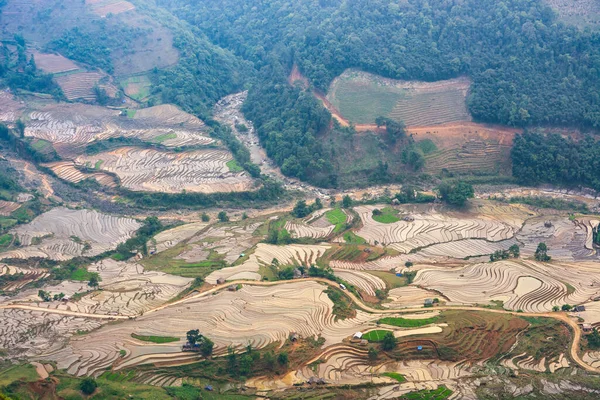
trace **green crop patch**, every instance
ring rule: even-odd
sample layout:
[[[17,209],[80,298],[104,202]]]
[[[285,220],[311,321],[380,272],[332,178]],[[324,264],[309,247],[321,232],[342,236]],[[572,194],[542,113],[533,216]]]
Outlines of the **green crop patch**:
[[[243,171],[243,169],[238,163],[235,159],[229,160],[226,164],[230,171],[234,173],[241,172]]]
[[[440,319],[437,317],[422,319],[407,319],[401,318],[387,317],[379,320],[378,323],[388,325],[399,327],[403,327],[410,328],[421,327],[435,323]]]
[[[393,223],[400,221],[400,219],[396,210],[390,207],[387,207],[381,210],[374,210],[372,217],[375,221],[386,224]]]
[[[363,335],[362,338],[367,340],[370,342],[378,342],[382,341],[384,337],[387,333],[392,331],[386,330],[373,330]]]
[[[406,381],[406,379],[402,374],[394,372],[386,372],[381,375],[384,376],[389,377],[401,383]]]
[[[138,340],[160,344],[166,343],[170,343],[179,341],[180,339],[175,337],[159,336],[149,336],[139,335],[132,333],[131,336],[132,337]]]
[[[449,389],[444,386],[440,386],[434,390],[423,390],[409,393],[401,397],[402,400],[443,400],[448,398],[453,392]]]

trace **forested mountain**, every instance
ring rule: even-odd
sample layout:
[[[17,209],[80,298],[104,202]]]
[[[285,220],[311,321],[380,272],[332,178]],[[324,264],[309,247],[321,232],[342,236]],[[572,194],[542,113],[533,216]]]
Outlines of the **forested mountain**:
[[[325,90],[333,78],[347,68],[354,67],[392,78],[430,80],[439,80],[466,74],[474,80],[469,105],[472,113],[478,120],[517,125],[544,123],[600,126],[600,35],[559,24],[552,10],[539,0],[411,0],[404,2],[385,0],[304,0],[300,1],[208,0],[200,2],[189,0],[157,0],[163,5],[202,30],[214,42],[253,62],[259,68],[275,58],[287,65],[297,62],[301,70],[318,89]]]

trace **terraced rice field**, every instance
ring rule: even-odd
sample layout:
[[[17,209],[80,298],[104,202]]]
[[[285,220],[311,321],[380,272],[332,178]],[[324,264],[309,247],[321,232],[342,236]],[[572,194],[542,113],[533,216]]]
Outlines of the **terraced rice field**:
[[[89,5],[94,13],[102,17],[105,17],[109,14],[120,14],[135,9],[134,5],[126,1],[118,0],[85,0],[86,5]]]
[[[21,207],[21,204],[15,202],[0,200],[0,216],[8,216]]]
[[[502,301],[505,309],[520,310],[527,312],[550,312],[553,306],[561,306],[565,304],[581,304],[600,294],[600,281],[594,273],[594,264],[588,263],[550,265],[529,261],[524,262],[500,261],[501,262],[474,264],[452,270],[424,269],[419,271],[414,281],[415,285],[440,292],[449,299],[451,304],[486,304],[491,301]]]
[[[96,97],[93,89],[96,85],[105,90],[110,97],[115,97],[118,90],[111,84],[104,84],[98,83],[107,76],[98,72],[76,72],[54,77],[56,81],[63,91],[67,99],[71,101],[78,100],[95,101]]]
[[[471,82],[465,78],[455,79],[430,83],[415,81],[399,81],[385,78],[355,70],[348,70],[334,80],[330,87],[327,97],[331,104],[339,110],[343,117],[356,124],[373,124],[378,116],[385,116],[404,123],[409,126],[429,126],[458,121],[471,121],[466,105],[466,98]]]
[[[545,356],[538,360],[526,353],[523,353],[510,358],[506,358],[501,361],[502,365],[514,371],[522,370],[526,370],[544,373],[545,372],[549,372],[553,373],[562,368],[567,368],[571,365],[563,353],[549,361]],[[593,361],[589,358],[587,361],[593,365]],[[587,354],[584,354],[584,361]]]
[[[14,281],[11,281],[2,286],[0,284],[0,289],[8,292],[18,290],[30,283],[44,278],[48,276],[49,274],[48,270],[36,268],[17,267],[4,264],[0,264],[0,276],[10,275],[14,275],[23,274],[22,278]]]
[[[380,290],[384,290],[386,286],[385,282],[380,278],[367,272],[346,270],[334,270],[335,275],[340,278],[354,286],[363,292],[371,296],[375,296],[375,291],[379,289]]]
[[[287,221],[284,228],[295,238],[300,238],[304,237],[316,239],[322,239],[331,235],[336,227],[337,221],[333,223],[330,220],[326,215],[331,211],[327,209],[322,209],[313,213],[301,221]],[[346,218],[344,214],[344,222]]]
[[[25,105],[18,101],[14,99],[12,94],[8,92],[4,91],[0,91],[0,122],[15,122],[21,115],[25,108]]]
[[[122,186],[134,191],[142,191],[172,193],[179,193],[183,191],[204,193],[248,191],[252,186],[252,180],[246,172],[232,173],[226,163],[233,159],[230,152],[223,150],[200,150],[176,153],[149,148],[124,147],[113,151],[101,153],[93,156],[80,156],[76,158],[75,163],[82,166],[94,165],[102,160],[101,169],[115,174],[119,177]]]
[[[407,132],[418,142],[425,140],[431,140],[436,146],[438,150],[432,152],[426,155],[425,171],[429,173],[438,174],[444,169],[458,174],[471,174],[475,171],[492,174],[510,174],[512,167],[510,161],[510,151],[515,134],[521,131],[517,129],[479,124],[468,122],[458,122],[429,127],[408,127]]]
[[[118,262],[111,259],[106,259],[88,266],[88,271],[98,273],[101,279],[100,285],[101,291],[96,291],[76,301],[61,302],[57,301],[41,303],[36,289],[24,291],[14,298],[13,302],[26,304],[37,303],[41,307],[91,314],[138,316],[149,310],[160,306],[176,296],[188,286],[193,279],[170,275],[155,271],[145,271],[142,266],[133,262]],[[74,283],[43,288],[52,294],[61,292],[70,297],[77,292],[87,291],[85,282]]]
[[[180,243],[189,239],[208,226],[208,223],[202,222],[197,222],[195,223],[185,224],[159,233],[150,241],[148,247],[157,253],[170,249],[176,246]]]
[[[95,179],[100,185],[113,188],[117,187],[117,183],[111,175],[105,173],[99,172],[88,173],[82,171],[75,166],[73,162],[67,161],[61,161],[52,163],[42,164],[42,166],[49,168],[61,179],[73,183],[78,183],[87,179]]]
[[[13,309],[0,309],[0,318],[3,322],[0,326],[0,347],[6,350],[9,357],[36,357],[47,352],[57,351],[65,346],[69,337],[75,335],[77,331],[90,331],[96,329],[102,325],[100,321],[91,319],[53,314],[37,311]]]
[[[330,247],[329,245],[298,245],[278,246],[261,243],[259,243],[253,253],[241,264],[223,269],[212,273],[206,278],[206,283],[215,284],[219,278],[223,278],[227,280],[247,279],[254,280],[261,280],[261,276],[258,272],[261,266],[269,266],[275,258],[281,266],[291,265],[304,266],[309,266],[314,264]]]
[[[60,104],[46,106],[30,113],[25,135],[52,142],[60,155],[68,158],[83,152],[83,147],[94,141],[120,137],[136,138],[149,142],[159,142],[163,145],[169,147],[192,146],[212,144],[214,140],[207,136],[205,125],[197,118],[171,105],[161,105],[137,111],[132,119],[120,116],[120,112],[103,107],[80,104]]]
[[[166,336],[183,338],[188,330],[197,328],[214,341],[216,354],[223,354],[228,346],[244,347],[249,343],[255,348],[262,348],[270,344],[287,340],[289,332],[297,332],[304,337],[321,334],[326,340],[326,344],[336,343],[368,324],[372,316],[359,312],[356,318],[337,321],[332,313],[333,305],[325,293],[322,285],[312,282],[297,282],[273,287],[254,287],[246,286],[236,292],[223,291],[216,295],[192,299],[164,309],[138,317],[135,321],[126,321],[116,325],[108,325],[81,338],[73,338],[66,348],[53,352],[47,352],[43,358],[56,361],[59,368],[65,368],[70,373],[78,375],[97,375],[119,358],[119,350],[125,350],[127,354],[115,369],[119,370],[125,368],[157,361],[181,361],[197,359],[197,354],[181,353],[180,348],[182,342],[177,343],[155,344],[137,341],[131,337],[131,333],[147,336]]]
[[[483,239],[493,242],[497,242],[513,238],[521,225],[516,223],[520,215],[522,224],[526,214],[516,209],[505,209],[504,214],[513,213],[517,220],[509,220],[505,221],[484,215],[460,216],[450,216],[433,212],[426,214],[411,214],[411,220],[402,220],[395,223],[386,224],[375,221],[372,217],[372,211],[376,206],[363,206],[356,208],[364,225],[355,234],[366,239],[369,244],[381,244],[392,248],[402,253],[408,253],[413,250],[440,243],[446,243],[466,239]]]
[[[35,51],[32,53],[37,67],[45,73],[54,74],[76,71],[80,69],[73,61],[62,56],[58,54],[42,53]]]
[[[104,214],[91,210],[73,210],[57,207],[35,218],[31,223],[19,226],[10,232],[17,236],[22,243],[22,247],[0,254],[0,259],[9,258],[18,258],[25,259],[35,257],[48,258],[56,260],[66,260],[83,254],[93,256],[115,248],[120,243],[128,240],[141,224],[133,219],[117,217]],[[84,250],[84,245],[86,241],[92,247],[88,250]],[[72,237],[78,237],[78,242],[74,241]]]

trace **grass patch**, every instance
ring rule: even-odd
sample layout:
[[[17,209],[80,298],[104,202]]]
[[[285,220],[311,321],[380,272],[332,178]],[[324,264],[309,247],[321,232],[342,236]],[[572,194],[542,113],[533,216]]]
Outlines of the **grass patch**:
[[[30,146],[35,150],[38,151],[43,151],[47,149],[51,144],[51,143],[45,140],[39,139],[34,141],[33,141]]]
[[[8,247],[11,243],[13,239],[13,236],[10,234],[5,234],[0,236],[0,247],[3,248]]]
[[[174,133],[167,133],[158,136],[153,139],[153,141],[160,144],[167,140],[173,139],[177,138],[177,135]]]
[[[430,139],[424,139],[416,144],[418,148],[422,151],[424,155],[426,155],[435,151],[438,150],[438,149],[434,142]]]
[[[336,209],[330,210],[325,213],[325,217],[330,223],[335,225],[333,233],[338,233],[345,229],[345,223],[347,219],[347,216],[341,209],[337,208]]]
[[[365,239],[357,235],[353,232],[349,231],[350,232],[346,232],[343,236],[345,242],[349,244],[352,244],[363,245],[367,243]]]
[[[229,160],[226,164],[230,171],[234,173],[242,172],[244,170],[238,163],[235,159]]]
[[[379,213],[373,213],[373,219],[378,222],[387,224],[392,223],[394,223],[400,221],[400,219],[396,210],[390,207],[385,207],[384,209],[380,210],[379,209]]]
[[[126,111],[128,119],[129,118],[134,118],[136,114],[137,110],[133,109],[127,109]]]
[[[149,336],[139,335],[132,333],[131,336],[132,337],[138,340],[160,344],[167,343],[176,342],[180,340],[180,338],[163,336]]]
[[[378,342],[382,341],[384,337],[387,333],[392,331],[386,330],[373,330],[363,335],[362,338],[367,340],[370,342]]]
[[[437,317],[428,318],[424,319],[409,319],[389,317],[385,317],[377,321],[381,324],[384,324],[399,327],[413,328],[420,327],[432,324],[438,321]]]
[[[347,296],[344,295],[341,290],[332,287],[328,287],[325,291],[329,298],[334,304],[333,309],[333,313],[336,317],[336,319],[344,319],[354,317],[356,314],[352,303]]]
[[[99,170],[100,169],[102,164],[103,164],[103,160],[98,160],[95,164],[94,168],[97,170]]]
[[[78,268],[72,272],[69,278],[73,281],[89,281],[92,276],[97,275],[96,273],[90,272],[87,269],[83,268]]]
[[[2,229],[2,230],[11,228],[16,225],[18,221],[16,219],[4,217],[0,217],[0,229]]]
[[[376,276],[380,278],[385,281],[387,289],[392,289],[402,287],[408,285],[407,281],[405,277],[397,277],[394,273],[383,271],[369,271],[369,273]]]
[[[434,390],[421,390],[416,392],[412,392],[405,395],[399,399],[406,400],[443,400],[448,398],[453,392],[449,389],[444,386],[440,386]]]
[[[516,203],[530,205],[535,207],[569,211],[586,214],[590,212],[586,204],[580,201],[574,200],[568,200],[549,197],[541,196],[528,196],[524,197],[516,196],[510,198],[509,202],[513,204]]]
[[[406,379],[402,374],[394,372],[386,372],[381,375],[384,376],[389,377],[395,380],[400,383],[407,381],[406,380]]]
[[[185,248],[187,244],[181,244],[170,249],[149,257],[144,258],[140,262],[147,270],[156,270],[175,275],[192,278],[200,277],[204,278],[212,272],[223,268],[227,266],[226,262],[222,260],[220,255],[215,252],[211,252],[207,260],[193,263],[189,263],[184,260],[179,259],[175,259]]]
[[[23,364],[21,365],[12,365],[7,368],[0,371],[0,387],[9,385],[14,382],[19,380],[27,382],[37,381],[39,377],[34,367],[30,364]]]
[[[375,79],[357,79],[353,76],[344,74],[335,81],[334,86],[328,96],[330,100],[338,109],[344,117],[355,123],[373,123],[378,116],[387,116],[392,112],[398,101],[406,96],[406,90],[401,88],[381,83]]]

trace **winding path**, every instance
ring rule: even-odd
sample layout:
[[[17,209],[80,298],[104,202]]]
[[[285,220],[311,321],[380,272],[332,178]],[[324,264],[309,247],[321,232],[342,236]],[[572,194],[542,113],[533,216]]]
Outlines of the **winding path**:
[[[582,336],[581,331],[576,322],[569,318],[567,314],[561,312],[545,313],[524,313],[511,311],[491,309],[480,307],[448,306],[434,307],[439,311],[450,310],[477,311],[518,316],[523,317],[542,317],[554,319],[562,322],[568,325],[573,331],[573,338],[571,342],[570,353],[570,358],[582,368],[589,372],[600,373],[600,368],[596,368],[584,362],[581,358],[578,353]],[[217,285],[210,289],[158,307],[145,312],[144,315],[151,313],[198,298],[204,297],[233,285],[241,284],[259,286],[271,286],[288,284],[306,281],[314,281],[326,284],[333,287],[338,287],[337,283],[321,278],[307,278],[287,281],[264,282],[239,280],[235,281],[231,281],[221,285]],[[92,314],[33,306],[15,304],[13,305],[1,305],[0,309],[20,309],[65,315],[77,317],[102,319],[123,320],[130,319],[126,316],[120,316],[97,314]],[[373,308],[365,304],[351,292],[345,291],[344,294],[359,308],[369,313],[376,314],[394,314],[419,312],[425,310],[422,307],[397,310],[388,309],[382,310]]]

